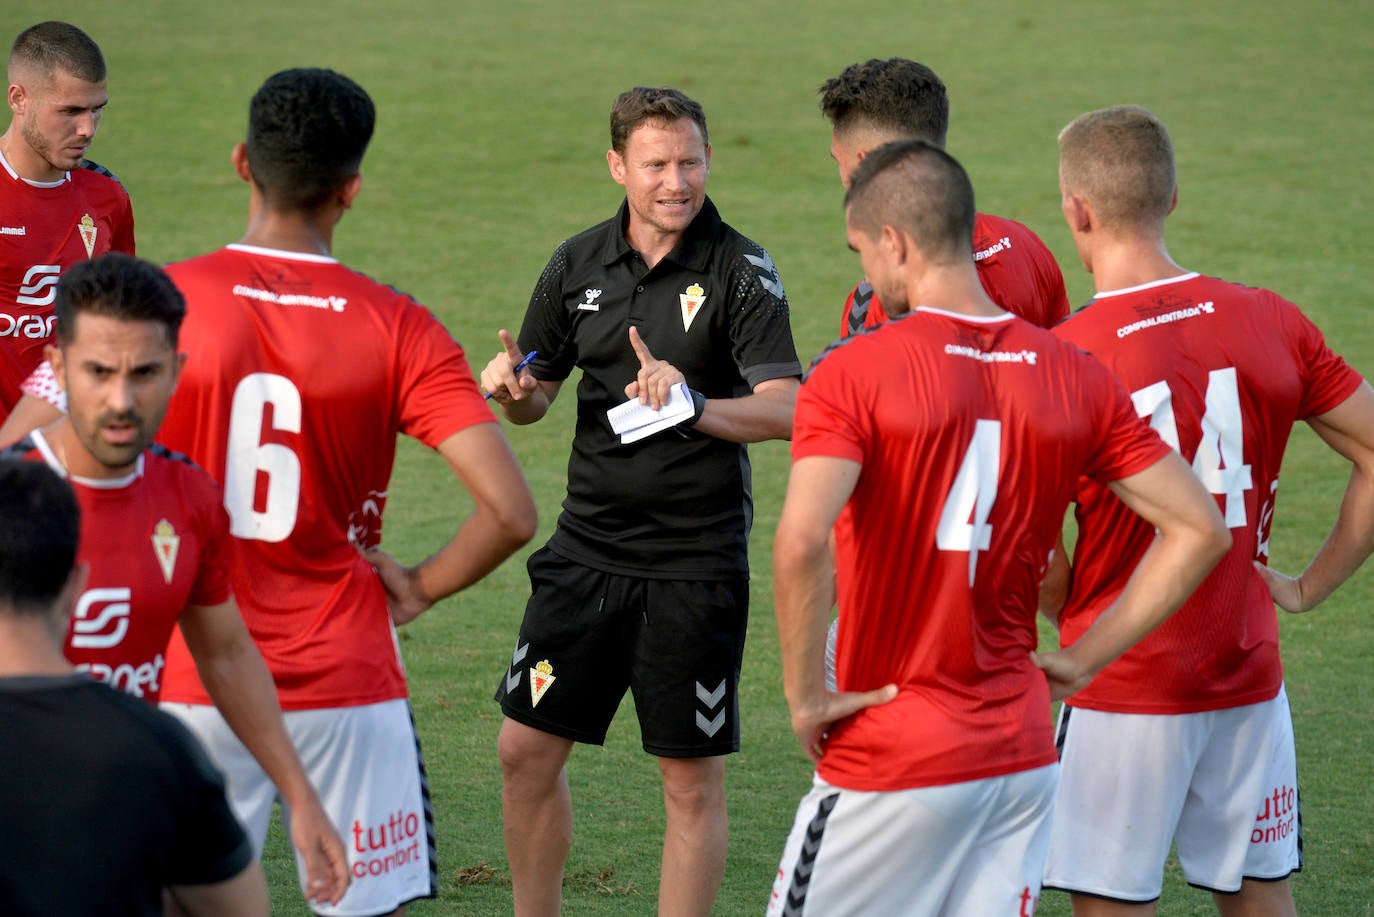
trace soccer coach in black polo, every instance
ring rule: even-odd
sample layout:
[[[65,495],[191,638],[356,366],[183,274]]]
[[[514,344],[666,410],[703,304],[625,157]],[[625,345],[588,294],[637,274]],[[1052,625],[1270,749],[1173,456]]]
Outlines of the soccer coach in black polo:
[[[553,538],[528,561],[532,590],[513,656],[497,692],[505,716],[498,743],[503,772],[504,831],[518,917],[557,913],[572,830],[572,811],[564,765],[575,741],[600,745],[627,686],[633,693],[646,751],[658,758],[663,781],[666,824],[658,913],[708,915],[722,879],[728,847],[723,755],[739,750],[737,687],[747,620],[748,581],[747,541],[752,512],[746,443],[789,438],[800,374],[783,287],[768,252],[725,224],[705,192],[711,152],[703,107],[674,88],[638,88],[623,93],[611,107],[610,173],[627,194],[616,216],[560,244],[535,287],[518,340],[501,330],[503,349],[483,370],[481,384],[513,423],[531,423],[542,418],[575,366],[582,369],[566,499]],[[606,412],[630,398],[657,410],[683,382],[689,412],[677,425],[627,444],[614,432]]]

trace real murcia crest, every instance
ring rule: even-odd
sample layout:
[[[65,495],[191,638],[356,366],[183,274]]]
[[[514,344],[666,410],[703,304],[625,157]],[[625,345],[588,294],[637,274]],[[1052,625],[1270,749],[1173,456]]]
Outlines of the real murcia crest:
[[[94,250],[98,233],[98,229],[92,217],[87,213],[82,216],[79,222],[79,231],[86,251],[89,259],[94,256]]]
[[[170,584],[173,578],[180,540],[173,527],[167,520],[163,519],[156,524],[151,540],[157,560],[164,576],[165,581]]]
[[[693,283],[679,296],[684,327],[684,331],[687,331],[698,313],[706,297],[703,288],[697,283]]]
[[[535,707],[557,678],[552,674],[553,668],[548,660],[542,660],[529,670],[530,678],[531,706]]]

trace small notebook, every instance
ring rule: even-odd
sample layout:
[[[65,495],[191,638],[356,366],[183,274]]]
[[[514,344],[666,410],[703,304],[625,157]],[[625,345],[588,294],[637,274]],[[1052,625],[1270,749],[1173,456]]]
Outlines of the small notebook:
[[[685,383],[679,383],[671,389],[667,402],[657,411],[635,399],[630,400],[608,411],[607,416],[614,432],[620,435],[621,442],[628,444],[673,426],[692,416],[694,412],[693,400]]]

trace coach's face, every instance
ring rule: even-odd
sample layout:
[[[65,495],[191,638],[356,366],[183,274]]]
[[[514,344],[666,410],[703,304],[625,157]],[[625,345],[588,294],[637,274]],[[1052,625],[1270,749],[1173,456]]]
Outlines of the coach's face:
[[[53,368],[66,393],[71,427],[86,455],[75,449],[62,456],[70,474],[89,477],[118,477],[128,473],[142,451],[152,442],[163,418],[185,358],[176,352],[163,325],[152,321],[127,321],[102,315],[77,314],[71,339],[64,345],[47,349]]]
[[[615,181],[625,187],[632,229],[648,230],[663,235],[681,234],[700,211],[704,203],[710,158],[710,147],[704,142],[698,125],[688,116],[669,122],[648,121],[633,130],[626,141],[623,154],[613,149],[607,153],[608,166]]]

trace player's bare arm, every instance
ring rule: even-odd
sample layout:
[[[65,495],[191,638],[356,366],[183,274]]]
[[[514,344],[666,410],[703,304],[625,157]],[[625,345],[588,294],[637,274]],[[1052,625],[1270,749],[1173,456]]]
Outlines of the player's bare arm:
[[[244,624],[236,603],[232,600],[213,606],[188,606],[178,622],[208,694],[234,732],[272,780],[291,812],[291,840],[307,860],[307,900],[337,904],[350,884],[344,844],[323,809],[313,785],[308,780],[284,726],[272,676]]]
[[[733,442],[744,443],[791,439],[793,413],[800,380],[796,376],[761,381],[750,394],[740,398],[706,399],[701,415],[691,427],[706,435]],[[637,378],[625,387],[626,398],[639,400],[657,410],[667,401],[669,389],[684,379],[682,373],[666,361],[656,360],[635,327],[629,329],[630,340],[641,365]]]
[[[824,667],[825,641],[834,595],[830,534],[858,479],[861,466],[855,461],[814,455],[794,462],[774,544],[775,609],[783,668],[784,690],[791,713],[793,730],[807,756],[819,763],[825,734],[833,723],[863,708],[893,700],[898,688],[891,684],[870,692],[838,693],[826,689]]]
[[[544,416],[560,390],[561,382],[537,380],[527,368],[515,371],[524,361],[525,355],[518,346],[513,336],[504,328],[497,333],[504,348],[489,362],[480,375],[480,386],[493,402],[499,405],[509,421],[521,425],[536,422]]]
[[[1305,612],[1321,603],[1356,571],[1374,550],[1374,389],[1366,382],[1336,408],[1309,419],[1309,425],[1334,450],[1352,463],[1351,475],[1333,528],[1304,571],[1295,577],[1285,575],[1257,562],[1256,566],[1265,580],[1277,604],[1289,612]]]
[[[1062,533],[1049,559],[1039,592],[1039,613],[1058,629],[1063,608],[1067,600],[1072,571]]]
[[[381,576],[394,622],[404,624],[418,616],[438,601],[478,581],[531,539],[537,527],[537,512],[531,492],[505,436],[496,423],[478,423],[452,435],[439,445],[438,450],[472,499],[475,506],[449,544],[415,567],[404,568],[383,551],[373,550],[367,556]]]
[[[1117,497],[1156,528],[1157,535],[1132,574],[1119,597],[1072,646],[1056,652],[1032,656],[1038,666],[1046,671],[1054,699],[1061,699],[1085,687],[1093,676],[1161,623],[1183,603],[1231,546],[1231,536],[1213,500],[1189,466],[1174,452],[1142,471],[1109,484]]]
[[[19,441],[34,429],[49,425],[63,416],[58,408],[41,399],[25,393],[21,396],[14,409],[0,426],[0,449]]]

